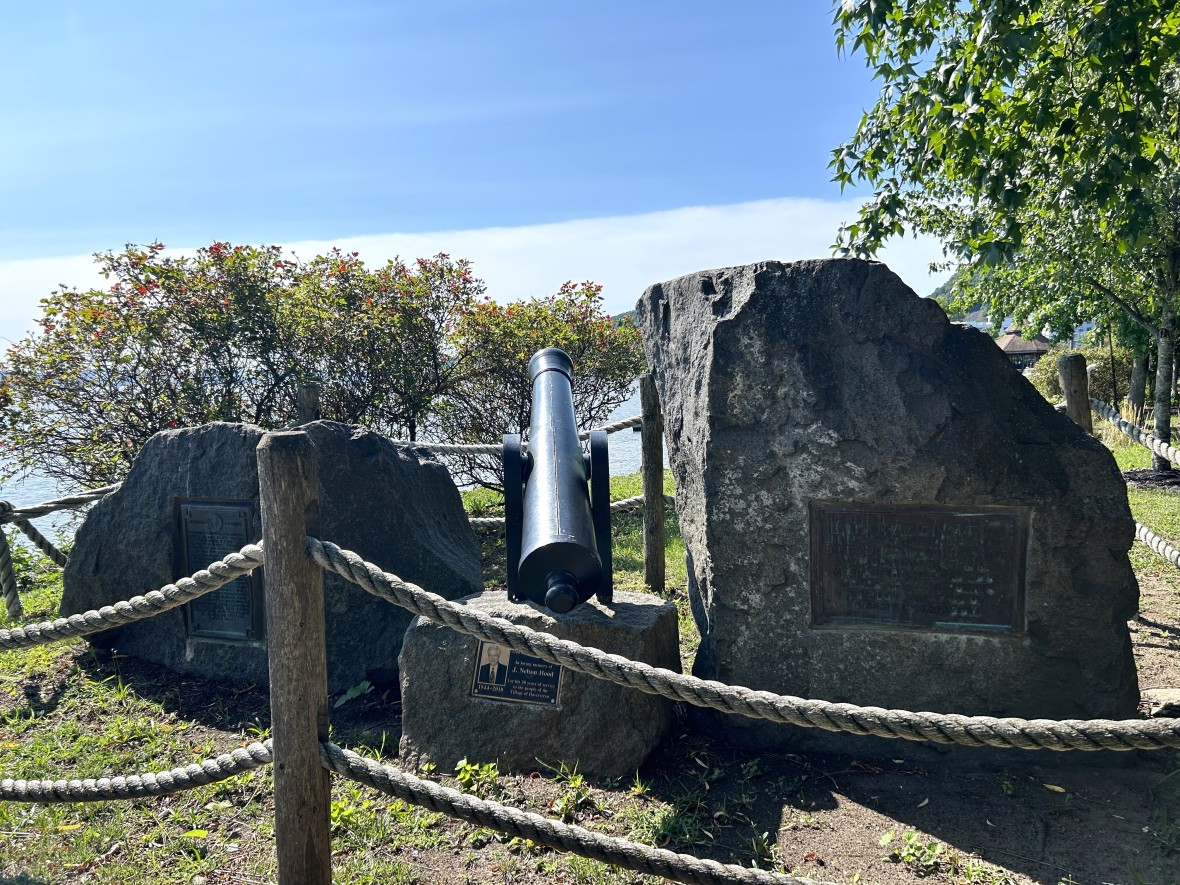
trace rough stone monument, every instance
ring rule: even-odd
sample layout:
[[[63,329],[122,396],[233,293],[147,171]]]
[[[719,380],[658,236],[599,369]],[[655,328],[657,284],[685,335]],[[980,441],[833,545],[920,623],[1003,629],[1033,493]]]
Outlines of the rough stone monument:
[[[265,431],[253,425],[216,423],[158,433],[147,442],[121,487],[92,508],[80,528],[64,576],[62,614],[85,611],[155,589],[261,537],[256,448]],[[371,431],[322,420],[302,426],[314,443],[318,467],[320,536],[442,596],[453,599],[482,589],[479,548],[450,475],[425,449],[395,445]],[[219,679],[266,684],[268,676],[262,577],[258,571],[178,609],[97,635],[94,641],[181,672]],[[397,657],[410,614],[333,575],[326,575],[325,594],[328,676],[331,690],[343,690],[367,678],[385,681],[396,678]]]
[[[1135,535],[1124,483],[1108,450],[1047,404],[984,333],[950,324],[935,301],[918,297],[881,263],[840,259],[750,265],[695,273],[648,288],[637,305],[637,317],[662,401],[682,531],[689,555],[690,598],[703,641],[693,666],[695,675],[784,694],[880,707],[1030,718],[1118,718],[1134,715],[1139,691],[1126,621],[1137,608],[1138,589],[1126,555]],[[825,734],[705,712],[704,723],[747,745],[824,746]]]
[[[606,777],[631,777],[663,737],[671,723],[671,703],[664,699],[578,673],[540,659],[467,636],[419,617],[406,633],[400,659],[403,712],[400,756],[412,764],[430,760],[446,772],[464,757],[475,763],[496,762],[503,771],[530,771],[562,763],[581,772]],[[678,627],[675,605],[648,594],[615,591],[611,604],[594,599],[558,616],[534,603],[512,603],[502,591],[478,594],[459,601],[476,611],[582,644],[679,672]]]

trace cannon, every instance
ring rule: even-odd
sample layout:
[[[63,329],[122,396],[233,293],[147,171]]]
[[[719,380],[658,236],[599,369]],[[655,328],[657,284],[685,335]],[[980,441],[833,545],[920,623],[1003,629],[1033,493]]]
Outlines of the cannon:
[[[594,596],[608,604],[612,598],[612,568],[607,435],[605,431],[591,431],[588,454],[583,453],[577,429],[572,394],[573,363],[560,348],[546,348],[533,355],[528,366],[532,385],[532,405],[527,452],[518,434],[506,434],[503,441],[508,598],[541,604],[558,613],[565,613]]]

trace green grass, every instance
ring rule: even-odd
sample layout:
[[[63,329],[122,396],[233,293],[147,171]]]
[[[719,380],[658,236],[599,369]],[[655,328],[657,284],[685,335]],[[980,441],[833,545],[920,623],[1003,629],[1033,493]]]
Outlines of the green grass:
[[[1096,414],[1092,416],[1095,435],[1103,442],[1112,453],[1120,471],[1151,467],[1152,453],[1146,448],[1128,437],[1110,423]]]
[[[207,708],[195,714],[182,696],[191,681],[144,677],[132,662],[77,641],[0,653],[0,776],[18,778],[92,777],[162,770],[217,755],[267,735],[265,699],[261,694],[254,724],[240,723],[215,687],[208,688]],[[126,885],[193,882],[194,877],[231,873],[244,883],[271,881],[274,869],[272,773],[266,768],[159,800],[43,805],[0,802],[0,882],[73,880]],[[340,778],[333,778],[332,823],[334,881],[345,883],[410,883],[442,879],[415,871],[418,852],[453,852],[466,844],[478,830]],[[56,617],[61,593],[60,572],[13,536],[12,550],[27,624]],[[595,863],[527,849],[491,838],[502,873],[515,866],[539,869],[546,865],[578,882],[639,882]],[[623,590],[643,591],[642,511],[613,514],[616,586]],[[698,640],[687,606],[684,546],[674,512],[668,509],[667,597],[679,606],[684,653],[690,656]],[[481,531],[488,588],[503,584],[501,532]],[[372,758],[396,754],[396,745],[383,752],[384,734],[333,732],[333,738]],[[464,504],[472,515],[502,515],[499,496],[485,490],[464,492]],[[641,494],[641,480],[637,476],[612,478],[612,500]],[[587,794],[569,803],[570,786],[564,783],[556,801],[570,805],[569,818],[594,805]],[[381,700],[365,696],[333,715],[345,721],[357,708],[381,707]]]

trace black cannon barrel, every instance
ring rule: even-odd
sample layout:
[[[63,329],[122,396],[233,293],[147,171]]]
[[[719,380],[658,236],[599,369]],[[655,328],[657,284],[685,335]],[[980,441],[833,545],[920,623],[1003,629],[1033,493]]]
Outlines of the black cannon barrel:
[[[547,348],[536,353],[528,365],[533,387],[529,447],[530,468],[523,496],[523,516],[518,581],[522,595],[548,606],[552,611],[564,613],[593,596],[599,589],[604,574],[598,551],[588,489],[587,467],[578,436],[571,386],[572,360],[560,348]]]

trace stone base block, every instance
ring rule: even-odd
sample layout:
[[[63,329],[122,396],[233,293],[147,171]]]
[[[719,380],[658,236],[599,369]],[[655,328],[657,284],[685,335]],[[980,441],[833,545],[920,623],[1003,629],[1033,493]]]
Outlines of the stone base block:
[[[529,771],[562,763],[580,772],[605,777],[628,777],[633,775],[669,729],[672,713],[670,701],[597,679],[457,632],[417,617],[406,632],[399,659],[403,709],[401,756],[413,765],[428,761],[449,772],[462,758],[479,763],[496,762],[502,771]],[[617,592],[610,606],[593,600],[562,616],[533,605],[510,602],[504,592],[485,592],[458,600],[479,612],[585,645],[679,672],[678,623],[675,605],[648,594]]]

